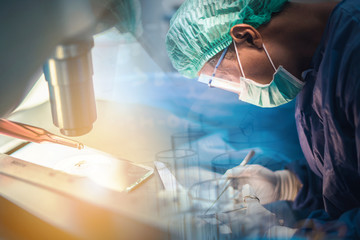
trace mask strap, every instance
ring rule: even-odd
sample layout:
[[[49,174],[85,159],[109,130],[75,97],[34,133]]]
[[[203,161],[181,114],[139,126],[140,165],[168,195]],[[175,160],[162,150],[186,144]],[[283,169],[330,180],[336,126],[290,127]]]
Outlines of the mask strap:
[[[228,47],[226,47],[223,52],[216,65],[213,72],[212,77],[215,77],[216,72],[219,66],[224,58],[226,53],[228,49]],[[209,87],[211,87],[212,79],[213,78],[211,78],[208,84]]]
[[[242,65],[240,61],[240,59],[237,48],[234,40],[233,42],[235,50],[238,63],[240,67],[241,72],[244,78],[246,78],[245,74],[244,73]]]
[[[275,71],[276,73],[276,68],[267,50],[264,44],[262,45],[267,56],[271,64]]]

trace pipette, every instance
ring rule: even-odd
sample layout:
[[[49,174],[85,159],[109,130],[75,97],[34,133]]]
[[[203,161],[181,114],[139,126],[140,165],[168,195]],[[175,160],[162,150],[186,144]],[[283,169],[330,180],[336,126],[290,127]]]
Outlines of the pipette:
[[[222,191],[211,205],[206,211],[205,214],[213,207],[220,198],[231,185],[231,180],[229,179],[227,179],[224,185],[227,185],[222,187],[223,188],[225,188]],[[246,156],[240,164],[240,166],[245,166],[250,160],[253,156],[254,156],[255,152],[254,150],[251,150]]]
[[[72,140],[53,134],[41,128],[25,124],[12,121],[5,119],[0,119],[0,134],[6,135],[12,137],[18,138],[27,141],[39,143],[45,141],[63,145],[75,148],[82,149],[85,147],[82,143]]]

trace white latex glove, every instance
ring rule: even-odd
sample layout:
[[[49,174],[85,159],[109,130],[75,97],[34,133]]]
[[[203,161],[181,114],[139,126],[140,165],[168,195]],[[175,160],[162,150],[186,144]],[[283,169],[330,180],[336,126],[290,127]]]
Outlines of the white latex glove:
[[[298,192],[301,187],[301,183],[294,174],[287,170],[282,170],[274,172],[260,165],[254,165],[238,166],[228,170],[225,174],[226,177],[231,179],[233,187],[237,189],[241,189],[244,184],[249,184],[254,191],[254,193],[260,200],[261,204],[264,204],[280,200],[294,200]]]

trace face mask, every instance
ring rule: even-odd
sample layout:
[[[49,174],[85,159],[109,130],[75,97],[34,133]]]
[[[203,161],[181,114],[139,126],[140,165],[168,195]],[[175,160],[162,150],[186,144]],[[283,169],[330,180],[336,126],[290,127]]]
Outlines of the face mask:
[[[243,91],[240,93],[239,98],[240,100],[262,107],[275,107],[284,104],[293,100],[302,89],[305,83],[301,81],[294,76],[286,70],[281,66],[276,69],[264,44],[263,43],[263,47],[267,56],[275,71],[272,81],[268,84],[260,84],[250,79],[246,78],[240,60],[238,52],[234,41],[234,44],[237,58],[243,77],[240,77],[240,82],[244,82]]]
[[[272,81],[268,84],[261,84],[247,78],[244,73],[236,46],[234,41],[235,50],[242,75],[239,83],[237,83],[214,77],[217,69],[224,57],[227,49],[223,53],[216,66],[212,77],[204,75],[200,75],[199,81],[204,82],[208,81],[209,86],[216,87],[239,94],[239,99],[245,102],[261,107],[275,107],[284,104],[293,100],[303,87],[305,83],[301,81],[291,74],[281,66],[277,69],[275,67],[264,45],[263,46],[265,52],[275,71]]]

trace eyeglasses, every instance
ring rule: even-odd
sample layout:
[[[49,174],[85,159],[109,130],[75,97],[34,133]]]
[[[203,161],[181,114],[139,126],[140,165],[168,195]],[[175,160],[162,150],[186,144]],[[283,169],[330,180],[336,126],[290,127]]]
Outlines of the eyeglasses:
[[[198,79],[199,82],[206,84],[210,87],[213,87],[238,94],[242,92],[243,87],[242,87],[241,83],[234,82],[220,78],[215,77],[217,70],[219,66],[223,60],[228,50],[228,46],[227,48],[225,48],[222,54],[217,63],[211,76],[205,74],[201,74]]]

